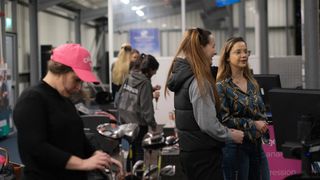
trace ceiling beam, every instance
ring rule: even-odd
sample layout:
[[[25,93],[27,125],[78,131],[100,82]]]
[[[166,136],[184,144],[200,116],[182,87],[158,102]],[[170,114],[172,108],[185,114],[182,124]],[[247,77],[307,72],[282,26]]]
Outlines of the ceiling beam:
[[[38,10],[41,11],[46,9],[55,5],[58,5],[60,3],[68,1],[69,0],[38,0]]]
[[[82,10],[80,14],[81,19],[81,23],[85,23],[92,20],[102,17],[107,17],[108,13],[108,8],[106,7],[107,8],[102,8],[90,10]]]

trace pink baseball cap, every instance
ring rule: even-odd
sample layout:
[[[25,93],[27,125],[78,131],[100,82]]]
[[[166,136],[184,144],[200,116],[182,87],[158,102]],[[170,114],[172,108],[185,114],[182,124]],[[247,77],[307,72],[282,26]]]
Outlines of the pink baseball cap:
[[[71,67],[76,74],[82,81],[89,82],[99,82],[92,70],[91,64],[92,64],[90,53],[84,48],[80,46],[82,45],[76,44],[64,44],[59,46],[52,51],[51,60],[65,65]]]

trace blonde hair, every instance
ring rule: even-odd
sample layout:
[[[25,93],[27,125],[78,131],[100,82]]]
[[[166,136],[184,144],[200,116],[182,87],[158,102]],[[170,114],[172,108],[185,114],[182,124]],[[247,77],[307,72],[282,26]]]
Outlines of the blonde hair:
[[[130,57],[131,51],[132,49],[130,44],[126,43],[124,43],[121,47],[117,59],[114,64],[112,70],[112,82],[117,85],[119,85],[123,84],[124,81],[127,76],[128,76],[129,72]]]
[[[232,74],[230,63],[229,64],[228,60],[230,56],[230,52],[233,46],[238,42],[244,42],[246,45],[247,47],[247,44],[243,38],[241,37],[232,37],[227,40],[222,49],[220,55],[218,71],[217,76],[217,81],[222,81],[226,79],[226,78],[230,78]],[[243,73],[244,77],[254,85],[256,91],[259,91],[259,86],[257,82],[253,77],[252,73],[250,70],[248,62],[245,68],[244,67]]]

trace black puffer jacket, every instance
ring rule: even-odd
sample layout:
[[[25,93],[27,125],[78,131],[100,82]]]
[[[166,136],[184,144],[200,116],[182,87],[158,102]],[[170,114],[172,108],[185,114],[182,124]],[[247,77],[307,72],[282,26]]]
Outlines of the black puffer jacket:
[[[194,75],[192,71],[190,66],[186,60],[181,58],[177,59],[174,65],[172,75],[168,82],[168,88],[174,92],[174,104],[176,116],[176,127],[178,130],[180,149],[183,151],[187,151],[208,150],[216,148],[221,147],[222,143],[211,137],[200,129],[195,119],[193,111],[193,107],[190,101],[189,92],[189,87],[194,78]]]

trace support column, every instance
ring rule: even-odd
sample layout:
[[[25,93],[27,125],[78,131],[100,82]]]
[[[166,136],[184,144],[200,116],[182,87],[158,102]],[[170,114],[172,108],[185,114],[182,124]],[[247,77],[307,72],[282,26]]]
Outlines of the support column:
[[[0,65],[3,65],[5,62],[5,56],[6,58],[5,53],[5,2],[4,0],[0,0]]]
[[[246,39],[246,23],[245,18],[246,20],[245,11],[245,0],[241,0],[239,6],[239,35],[245,39]]]
[[[77,14],[75,17],[75,22],[74,20],[75,24],[75,43],[81,44],[81,11],[79,11],[75,14]]]
[[[112,92],[111,83],[112,82],[111,75],[111,67],[113,62],[114,56],[113,57],[114,52],[113,45],[113,5],[112,1],[114,0],[108,0],[108,42],[109,48],[108,46],[109,52],[109,78],[110,92]]]
[[[228,14],[227,20],[228,28],[228,32],[227,30],[228,35],[227,40],[228,38],[233,36],[233,32],[234,28],[233,23],[233,5],[229,5],[231,6],[227,6]]]
[[[109,76],[108,69],[109,71],[109,65],[107,65],[106,48],[106,31],[107,21],[103,18],[100,22],[98,27],[97,28],[96,32],[97,34],[97,39],[98,43],[96,49],[97,47],[96,59],[97,57],[97,64],[99,68],[98,74],[100,78],[100,79],[103,83],[107,83]]]
[[[185,0],[181,0],[181,19],[182,25],[181,23],[182,36],[183,36],[185,31],[186,25],[186,2]]]
[[[257,6],[257,11],[259,20],[258,23],[258,36],[255,36],[259,38],[257,39],[259,40],[255,41],[259,43],[258,48],[259,48],[258,53],[259,51],[260,66],[261,72],[262,74],[266,74],[269,73],[269,51],[268,44],[269,46],[268,39],[269,39],[268,32],[268,5],[267,0],[256,0]]]
[[[304,88],[312,89],[316,89],[320,88],[320,84],[319,59],[319,16],[318,11],[319,5],[319,1],[309,0],[303,0],[301,5],[302,11],[302,35],[303,39],[302,44],[302,60],[304,65],[305,71],[302,70],[303,76],[305,73],[305,83],[302,84]]]
[[[12,6],[11,11],[12,9],[12,32],[17,33],[17,1],[19,0],[12,0],[11,2]]]
[[[38,0],[29,0],[29,12],[30,40],[30,84],[33,85],[37,84],[39,82],[40,78],[39,70],[40,68],[39,63],[39,51],[38,32]]]

